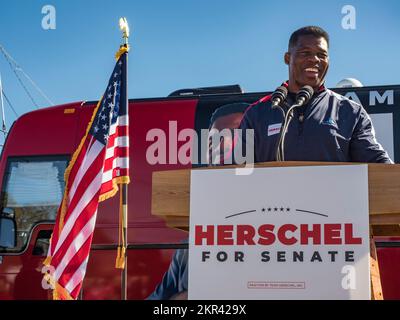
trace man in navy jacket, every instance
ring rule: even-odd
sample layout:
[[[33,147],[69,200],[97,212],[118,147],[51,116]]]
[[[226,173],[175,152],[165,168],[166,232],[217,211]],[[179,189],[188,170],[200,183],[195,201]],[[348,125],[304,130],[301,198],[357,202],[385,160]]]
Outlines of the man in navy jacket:
[[[311,26],[299,29],[292,34],[289,41],[289,49],[284,58],[285,62],[289,67],[289,81],[284,83],[289,92],[283,107],[286,111],[295,101],[296,94],[303,86],[308,85],[314,89],[314,95],[305,106],[295,109],[294,117],[289,126],[285,142],[285,160],[302,161],[339,161],[392,163],[391,159],[376,140],[374,131],[370,118],[362,106],[348,99],[325,88],[323,84],[329,65],[328,49],[329,45],[329,36],[324,30],[318,27]],[[240,125],[240,129],[254,129],[254,142],[255,162],[276,161],[276,148],[283,119],[283,115],[280,110],[271,108],[270,96],[266,96],[247,108]],[[188,286],[188,250],[178,250],[175,254],[168,270],[165,274],[162,281],[148,299],[186,299]],[[241,134],[245,144],[246,135]]]
[[[285,140],[284,155],[285,160],[300,161],[365,162],[393,163],[388,155],[376,140],[373,126],[369,116],[361,105],[324,87],[324,81],[329,65],[329,36],[323,29],[313,26],[308,26],[295,31],[290,37],[288,50],[283,57],[289,68],[289,81],[282,84],[288,88],[288,96],[282,107],[286,113],[288,108],[295,103],[296,94],[303,86],[308,85],[314,89],[314,94],[307,104],[294,110],[293,118],[288,128]],[[271,96],[269,95],[250,106],[243,117],[240,129],[254,129],[254,156],[255,162],[275,161],[277,146],[283,121],[283,116],[281,110],[271,108]],[[252,143],[245,139],[246,135],[242,134],[244,143]]]

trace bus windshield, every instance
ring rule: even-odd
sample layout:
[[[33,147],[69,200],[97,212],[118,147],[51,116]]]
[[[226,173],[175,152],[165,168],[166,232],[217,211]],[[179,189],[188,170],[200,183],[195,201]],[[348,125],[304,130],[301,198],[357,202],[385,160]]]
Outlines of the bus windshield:
[[[61,202],[64,190],[64,174],[68,161],[66,157],[28,157],[18,158],[8,158],[7,168],[4,179],[2,199],[2,208],[13,212],[15,217],[17,228],[17,243],[15,248],[7,249],[7,251],[20,252],[26,247],[30,232],[36,223],[43,222],[50,222],[55,220],[58,208]]]

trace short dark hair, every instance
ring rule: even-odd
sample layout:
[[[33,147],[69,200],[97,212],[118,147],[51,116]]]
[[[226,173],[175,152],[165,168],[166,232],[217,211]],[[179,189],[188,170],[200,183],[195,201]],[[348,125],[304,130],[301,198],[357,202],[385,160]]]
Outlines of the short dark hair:
[[[220,117],[234,113],[244,113],[249,106],[251,104],[242,102],[241,103],[237,103],[227,104],[220,107],[215,110],[211,117],[209,125],[209,129],[210,129],[215,121]]]
[[[327,42],[328,48],[329,46],[329,36],[327,32],[320,27],[316,26],[307,26],[299,29],[293,32],[289,40],[289,47],[288,45],[289,50],[294,46],[296,45],[298,40],[300,36],[309,35],[311,35],[316,37],[320,37],[324,38]]]

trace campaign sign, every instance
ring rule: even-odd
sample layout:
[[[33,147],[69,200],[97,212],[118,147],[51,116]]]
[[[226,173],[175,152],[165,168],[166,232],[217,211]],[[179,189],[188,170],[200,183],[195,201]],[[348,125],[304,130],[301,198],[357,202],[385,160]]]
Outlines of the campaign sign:
[[[235,175],[235,169],[193,170],[191,176],[189,267],[189,299],[370,299],[369,239],[368,188],[368,165],[257,168],[251,175]]]

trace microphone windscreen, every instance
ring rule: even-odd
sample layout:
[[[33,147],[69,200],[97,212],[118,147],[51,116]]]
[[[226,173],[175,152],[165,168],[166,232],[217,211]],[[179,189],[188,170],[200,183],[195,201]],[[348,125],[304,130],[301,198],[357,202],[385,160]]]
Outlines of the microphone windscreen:
[[[272,95],[272,99],[279,98],[282,100],[283,100],[287,97],[288,91],[286,87],[284,86],[280,86],[274,91]]]
[[[303,98],[304,100],[303,104],[306,104],[313,95],[314,93],[314,91],[312,87],[308,85],[304,86],[298,91],[296,98],[296,99],[298,102],[300,98]]]
[[[303,87],[302,87],[299,92],[299,93],[302,92],[310,97],[313,96],[314,92],[313,88],[311,86],[307,85]]]
[[[288,93],[288,91],[286,87],[285,86],[281,86],[277,88],[276,91],[278,91],[282,93],[285,98],[286,98],[286,97]]]

